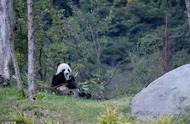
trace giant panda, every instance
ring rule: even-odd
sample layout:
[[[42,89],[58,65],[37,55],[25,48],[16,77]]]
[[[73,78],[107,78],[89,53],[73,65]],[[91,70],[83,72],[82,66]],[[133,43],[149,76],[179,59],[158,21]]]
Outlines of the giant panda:
[[[80,92],[75,81],[74,75],[73,77],[71,74],[71,65],[67,63],[58,63],[57,66],[57,70],[55,74],[53,75],[51,87],[55,88],[62,93],[58,93],[61,94],[65,95],[65,94],[69,95],[78,96],[89,99],[90,97],[91,99],[91,94],[83,92],[84,91]]]
[[[70,66],[71,66],[70,64],[66,63],[58,63],[57,68],[57,70],[55,74],[53,75],[51,87],[58,87],[62,85],[65,85],[67,88],[72,89],[77,89],[77,86],[74,78],[71,74],[71,70],[72,71]]]

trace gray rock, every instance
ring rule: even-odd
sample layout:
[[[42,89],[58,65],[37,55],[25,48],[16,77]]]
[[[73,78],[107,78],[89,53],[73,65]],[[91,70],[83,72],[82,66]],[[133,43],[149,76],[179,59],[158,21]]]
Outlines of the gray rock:
[[[159,117],[162,116],[167,113],[170,116],[174,116],[178,114],[178,113],[182,111],[186,112],[190,112],[190,64],[188,64],[177,68],[165,74],[156,80],[154,81],[136,95],[135,96],[132,100],[131,109],[132,115],[140,119],[147,120],[154,119]]]

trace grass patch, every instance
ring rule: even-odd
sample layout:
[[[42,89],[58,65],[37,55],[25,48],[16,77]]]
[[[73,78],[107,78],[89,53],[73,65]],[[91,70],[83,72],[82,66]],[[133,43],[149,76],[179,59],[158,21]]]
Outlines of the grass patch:
[[[16,88],[4,88],[0,87],[0,120],[15,120],[20,122],[24,122],[28,124],[36,124],[40,123],[47,124],[63,124],[61,123],[70,124],[98,124],[96,123],[103,124],[189,124],[190,114],[181,119],[180,120],[181,113],[175,118],[170,118],[167,114],[157,120],[153,121],[140,121],[130,116],[129,111],[130,113],[130,105],[131,97],[126,96],[115,98],[116,99],[102,101],[98,100],[87,100],[79,98],[66,96],[59,96],[51,94],[48,94],[44,92],[38,92],[37,96],[37,100],[32,102],[27,99],[20,99],[17,93]]]
[[[117,98],[113,100],[100,101],[96,100],[87,100],[79,98],[66,96],[59,96],[42,92],[37,93],[37,100],[33,102],[31,102],[26,99],[19,99],[18,97],[16,88],[2,88],[1,86],[0,91],[0,119],[4,119],[6,118],[15,120],[15,117],[18,117],[19,120],[27,120],[28,116],[32,118],[35,118],[35,122],[41,120],[45,123],[50,123],[52,119],[55,123],[61,122],[67,123],[86,124],[92,123],[90,124],[97,124],[98,122],[98,117],[101,113],[105,111],[107,107],[112,106],[116,106],[119,110],[123,110],[127,113],[127,108],[129,108],[130,99],[129,97],[125,97]]]

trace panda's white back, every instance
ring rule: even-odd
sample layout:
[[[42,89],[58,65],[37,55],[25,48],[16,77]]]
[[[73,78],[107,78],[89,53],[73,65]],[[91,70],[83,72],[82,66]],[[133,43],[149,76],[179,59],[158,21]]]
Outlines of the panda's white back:
[[[56,74],[58,74],[64,70],[67,71],[71,72],[71,70],[70,66],[66,63],[63,63],[58,66]]]

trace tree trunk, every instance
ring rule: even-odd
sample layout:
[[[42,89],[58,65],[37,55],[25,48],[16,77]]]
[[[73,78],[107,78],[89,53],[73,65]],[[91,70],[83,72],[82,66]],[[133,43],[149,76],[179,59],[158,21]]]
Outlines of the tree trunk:
[[[185,0],[187,12],[188,18],[189,27],[190,25],[190,0]]]
[[[10,43],[12,42],[8,41],[12,39],[10,34],[12,34],[12,29],[14,26],[14,18],[12,4],[12,0],[1,0],[0,3],[0,83],[8,84],[7,83],[8,80],[9,82],[11,75],[11,69],[12,65],[11,58]]]
[[[28,82],[29,98],[30,100],[34,100],[35,98],[36,93],[35,76],[35,48],[34,33],[34,29],[33,12],[33,0],[27,0],[28,16],[27,15],[28,21]]]
[[[168,29],[168,13],[166,13],[165,22],[165,27],[164,36],[163,40],[164,38],[163,51],[163,59],[162,57],[163,65],[163,74],[171,70],[171,45],[170,44],[172,43],[169,42]]]
[[[12,61],[14,68],[15,73],[17,82],[17,87],[22,96],[24,96],[23,85],[23,83],[21,79],[20,72],[16,59],[14,44],[14,33],[16,24],[15,23],[15,19],[13,7],[13,0],[9,0],[7,1],[10,7],[9,12],[10,14],[8,15],[10,15],[8,23],[11,25],[8,25],[9,31],[10,31],[9,34],[9,39],[10,37],[9,41],[10,47],[9,45],[10,49],[10,50]]]
[[[24,95],[23,88],[23,82],[21,81],[19,69],[17,64],[16,59],[14,47],[14,37],[15,23],[15,19],[13,7],[13,0],[1,0],[0,3],[0,69],[1,81],[5,83],[6,84],[9,79],[10,81],[11,73],[10,75],[12,64],[14,65],[15,75],[16,73],[17,86],[18,90]]]
[[[15,74],[17,83],[17,87],[21,96],[24,97],[25,96],[23,88],[23,83],[21,79],[20,72],[16,59],[15,51],[14,48],[15,50],[14,46],[14,42],[12,42],[11,44],[10,42],[10,47],[12,60],[14,67]],[[13,40],[14,36],[14,32],[12,30],[11,35],[12,40],[11,38],[10,41],[15,41]]]

